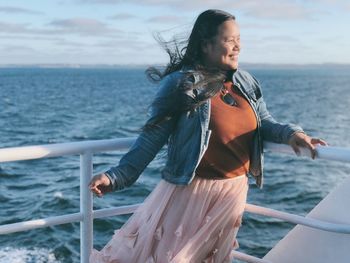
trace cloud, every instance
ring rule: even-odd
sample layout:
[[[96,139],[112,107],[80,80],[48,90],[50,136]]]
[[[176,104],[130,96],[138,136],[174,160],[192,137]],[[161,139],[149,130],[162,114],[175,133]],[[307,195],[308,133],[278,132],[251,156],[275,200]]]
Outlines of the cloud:
[[[121,13],[117,14],[113,16],[108,17],[108,19],[119,20],[127,20],[137,18],[135,15],[128,13]]]
[[[286,0],[255,0],[243,1],[221,0],[170,0],[166,1],[162,0],[130,0],[126,3],[141,6],[149,6],[153,8],[166,8],[173,11],[176,10],[189,13],[195,11],[200,11],[211,8],[220,8],[234,14],[242,14],[248,17],[259,19],[286,20],[313,20],[320,15],[325,15],[329,9],[335,10],[350,11],[350,4],[348,0],[319,0],[316,4],[312,4],[308,1]],[[114,5],[125,4],[126,1],[120,0],[74,0],[78,3],[107,5]],[[322,3],[326,8],[322,7]]]
[[[55,41],[54,40],[54,44],[61,47],[80,47],[78,48],[85,47],[90,47],[94,45],[90,44],[88,43],[90,42],[84,42],[72,41],[64,39],[60,39]]]
[[[33,35],[31,36],[40,35],[56,35],[60,33],[59,31],[50,29],[32,28],[31,29],[30,24],[25,24],[0,22],[0,33],[2,33],[19,36],[20,35]]]
[[[277,19],[281,19],[285,20],[287,19],[291,20],[302,19],[311,19],[313,16],[313,11],[307,7],[295,2],[281,1],[280,2],[274,1],[268,1],[264,3],[264,7],[262,7],[261,3],[255,2],[253,3],[255,4],[248,7],[247,5],[244,9],[245,16],[246,15],[257,18]],[[266,4],[271,6],[266,6]]]
[[[213,8],[221,8],[229,12],[236,13],[242,13],[248,16],[256,18],[277,19],[308,19],[313,18],[314,14],[317,14],[315,5],[310,5],[302,1],[288,0],[263,0],[265,1],[257,0],[242,1],[222,0],[190,0],[192,1],[184,0],[170,0],[166,1],[162,0],[128,0],[129,4],[141,5],[155,7],[164,7],[173,10],[175,9],[184,12],[189,12]],[[91,4],[104,4],[117,5],[125,2],[121,0],[75,0],[80,3]],[[340,5],[341,0],[335,1]],[[320,0],[323,1],[332,1],[330,0]]]
[[[162,0],[129,0],[128,3],[134,4],[136,5],[153,6],[158,6],[165,7],[174,8],[174,7],[178,9],[185,10],[190,7],[191,9],[200,7],[203,8],[203,1],[197,0],[192,1],[178,0],[170,0],[166,1]],[[122,0],[77,0],[75,1],[79,3],[90,4],[115,5],[122,4],[126,2]],[[208,4],[208,2],[212,2],[212,5],[215,6],[215,5],[214,1],[204,1]],[[189,11],[191,10],[186,10]]]
[[[20,14],[37,15],[41,15],[44,13],[36,11],[22,8],[17,7],[5,6],[0,6],[0,13],[16,14]]]
[[[173,24],[177,24],[182,23],[188,19],[185,18],[180,16],[170,15],[166,15],[162,16],[155,16],[148,19],[147,18],[147,22],[154,23],[158,23],[162,24],[166,23]]]
[[[78,0],[78,2],[83,3],[101,4],[120,4],[124,2],[123,0]]]
[[[253,30],[262,29],[272,29],[277,27],[274,25],[269,24],[268,26],[268,24],[264,24],[260,22],[261,23],[239,23],[238,21],[238,23],[242,29],[255,29]]]
[[[121,33],[122,31],[117,29],[113,29],[107,26],[106,24],[94,19],[86,18],[71,18],[73,19],[69,19],[55,20],[48,24],[48,25],[53,26],[57,28],[62,30],[62,32],[69,33],[75,33],[81,35],[109,35]]]
[[[56,35],[62,33],[62,31],[54,30],[50,29],[32,28],[31,29],[30,24],[24,24],[12,23],[0,22],[0,33],[2,33],[19,36],[20,35],[29,35],[33,36],[42,35]]]
[[[338,8],[349,7],[350,5],[349,6],[349,1],[347,0],[318,0],[317,3],[321,4],[325,4],[330,6]],[[306,1],[312,3],[314,2],[310,0],[309,0]]]
[[[292,36],[280,35],[274,35],[276,36],[272,36],[264,37],[259,41],[263,43],[272,42],[278,42],[278,43],[282,42],[284,44],[288,43],[289,44],[301,44],[301,41],[298,39]]]
[[[350,9],[350,4],[348,0],[318,0],[318,3],[328,5],[332,7],[332,8],[336,8],[345,11],[349,11]]]
[[[111,49],[116,49],[121,50],[119,49],[134,50],[144,50],[145,48],[150,46],[150,43],[146,41],[138,40],[137,41],[128,39],[119,39],[117,40],[105,41],[99,42],[93,46],[95,46],[95,47]]]
[[[45,27],[39,28],[37,27],[33,28],[30,24],[10,23],[0,21],[0,33],[12,35],[33,35],[31,36],[42,35],[46,36],[51,35],[57,36],[60,35],[68,35],[102,37],[118,37],[124,34],[123,31],[109,26],[97,20],[86,18],[73,18],[71,19],[55,20],[45,25]]]
[[[6,53],[8,53],[6,52],[20,54],[25,53],[31,53],[36,51],[36,50],[32,48],[27,46],[15,45],[7,45],[3,47],[2,46],[2,51]]]
[[[0,35],[0,39],[9,40],[9,39],[22,40],[28,40],[33,41],[31,40],[38,41],[59,41],[63,39],[63,38],[47,36],[29,35],[15,35],[3,34],[5,35]]]
[[[33,31],[28,28],[28,24],[20,24],[10,23],[0,22],[0,33],[8,33],[12,34],[21,33],[27,34],[28,33],[33,33]]]

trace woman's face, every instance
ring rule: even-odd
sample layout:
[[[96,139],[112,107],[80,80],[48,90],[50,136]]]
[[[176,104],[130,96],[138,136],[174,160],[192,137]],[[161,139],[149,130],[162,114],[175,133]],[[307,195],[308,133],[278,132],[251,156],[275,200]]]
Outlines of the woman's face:
[[[202,50],[204,54],[204,63],[207,67],[214,68],[218,68],[224,70],[228,70],[237,69],[238,65],[238,59],[240,51],[240,33],[238,24],[233,20],[228,20],[221,24],[218,29],[218,34],[210,41],[208,41],[202,45]]]

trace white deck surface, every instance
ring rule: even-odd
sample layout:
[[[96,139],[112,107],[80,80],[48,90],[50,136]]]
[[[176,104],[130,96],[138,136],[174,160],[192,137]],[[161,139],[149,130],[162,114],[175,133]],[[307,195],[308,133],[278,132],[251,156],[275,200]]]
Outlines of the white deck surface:
[[[343,234],[328,232],[298,225],[294,228],[280,241],[276,245],[264,258],[274,263],[350,263],[350,234]],[[348,177],[320,202],[306,217],[314,218],[334,223],[350,224],[350,177]]]

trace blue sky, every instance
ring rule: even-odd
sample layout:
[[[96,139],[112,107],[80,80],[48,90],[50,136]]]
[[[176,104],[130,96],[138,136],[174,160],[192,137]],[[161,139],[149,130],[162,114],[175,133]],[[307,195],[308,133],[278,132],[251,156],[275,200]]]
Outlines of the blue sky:
[[[208,8],[223,9],[235,15],[241,28],[242,51],[240,58],[240,62],[253,63],[306,64],[313,63],[350,63],[350,35],[347,27],[350,23],[350,2],[346,0],[308,0],[304,1],[292,0],[181,0],[177,1],[143,0],[24,0],[0,1],[0,64],[31,64],[35,63],[54,64],[58,63],[77,64],[144,64],[167,63],[167,56],[154,39],[153,34],[160,31],[166,39],[174,35],[187,36],[197,15]]]

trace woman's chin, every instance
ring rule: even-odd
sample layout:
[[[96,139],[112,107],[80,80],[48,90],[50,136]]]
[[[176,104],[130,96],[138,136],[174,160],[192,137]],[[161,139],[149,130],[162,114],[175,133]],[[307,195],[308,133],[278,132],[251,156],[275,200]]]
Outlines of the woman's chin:
[[[236,63],[232,63],[228,64],[223,67],[224,70],[236,70],[238,67],[238,62]]]
[[[233,62],[235,63],[231,63],[231,68],[235,70],[238,68],[238,61]]]

